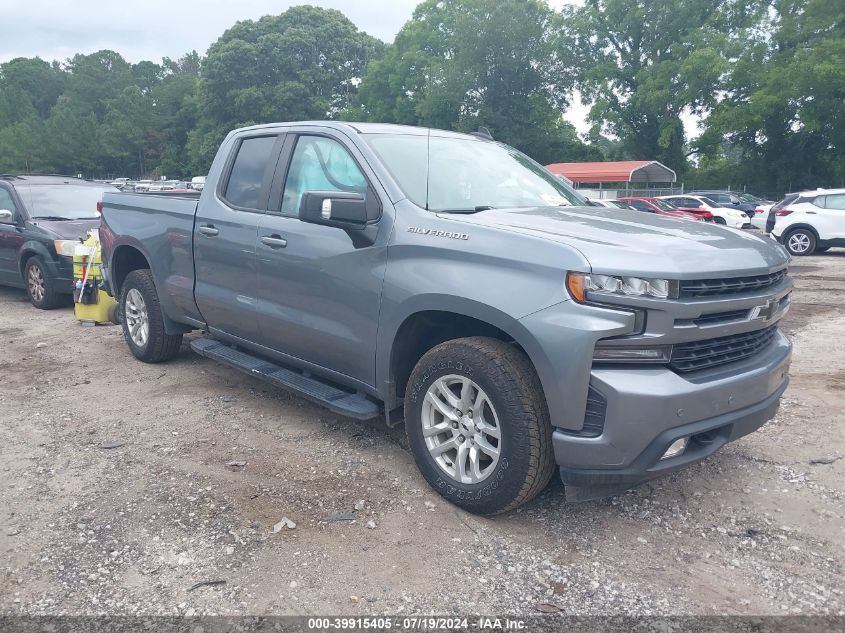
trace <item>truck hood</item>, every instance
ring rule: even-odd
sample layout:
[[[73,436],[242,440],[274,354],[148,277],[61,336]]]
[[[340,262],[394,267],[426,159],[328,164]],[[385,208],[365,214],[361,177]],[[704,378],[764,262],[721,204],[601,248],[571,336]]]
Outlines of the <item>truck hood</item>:
[[[99,227],[100,219],[70,220],[48,220],[36,219],[29,222],[34,226],[39,227],[56,239],[74,239],[86,237],[89,230]]]
[[[743,231],[693,220],[677,219],[621,209],[582,207],[538,207],[513,209],[494,209],[466,215],[440,214],[440,218],[453,220],[462,224],[491,227],[558,242],[578,251],[586,258],[594,272],[607,274],[618,273],[645,277],[700,278],[762,274],[783,266],[788,262],[788,254],[774,240]],[[472,240],[472,230],[468,228],[463,230]]]

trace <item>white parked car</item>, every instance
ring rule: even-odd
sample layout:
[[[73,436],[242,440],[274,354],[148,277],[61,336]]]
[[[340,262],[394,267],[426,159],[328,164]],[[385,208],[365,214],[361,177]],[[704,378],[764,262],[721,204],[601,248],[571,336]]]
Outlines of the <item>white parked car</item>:
[[[589,202],[594,205],[609,208],[614,208],[631,209],[631,206],[624,202],[618,200],[612,199],[590,199]]]
[[[190,187],[198,191],[202,191],[205,185],[206,180],[206,176],[196,176],[191,179]]]
[[[715,223],[738,229],[745,228],[751,228],[752,225],[748,216],[742,211],[735,207],[728,208],[720,206],[715,202],[705,196],[684,194],[680,195],[660,196],[659,198],[667,201],[676,206],[683,208],[701,208],[713,214]]]
[[[800,192],[795,199],[775,210],[774,225],[770,234],[784,246],[791,255],[800,256],[823,252],[832,247],[845,247],[845,189],[819,189],[814,191]]]
[[[754,211],[754,215],[751,219],[751,223],[753,227],[761,231],[765,230],[768,214],[770,210],[774,205],[774,203],[766,203],[762,204],[756,205]]]

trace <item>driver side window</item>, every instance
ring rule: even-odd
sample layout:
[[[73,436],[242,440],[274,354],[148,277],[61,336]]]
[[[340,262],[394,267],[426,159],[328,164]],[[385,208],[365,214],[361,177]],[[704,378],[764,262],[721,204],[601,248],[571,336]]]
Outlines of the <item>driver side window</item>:
[[[303,194],[310,191],[336,191],[361,193],[366,199],[368,184],[364,175],[347,150],[338,142],[328,138],[312,136],[301,136],[297,142],[286,178],[281,207],[281,215],[297,217]]]
[[[0,223],[13,223],[16,213],[16,207],[11,195],[7,189],[0,187],[0,210],[6,210],[12,212],[12,218],[4,220],[0,218]]]

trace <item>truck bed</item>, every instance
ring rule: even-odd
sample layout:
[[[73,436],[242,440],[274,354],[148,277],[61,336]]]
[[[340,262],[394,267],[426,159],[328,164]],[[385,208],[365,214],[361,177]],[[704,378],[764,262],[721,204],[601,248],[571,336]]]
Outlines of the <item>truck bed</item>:
[[[193,229],[198,200],[198,196],[157,195],[153,193],[121,193],[104,194],[100,234],[105,251],[119,258],[121,245],[132,245],[146,255],[160,288],[167,289],[159,294],[166,314],[177,318],[186,317],[197,320],[201,318],[193,296],[194,275],[193,256]]]

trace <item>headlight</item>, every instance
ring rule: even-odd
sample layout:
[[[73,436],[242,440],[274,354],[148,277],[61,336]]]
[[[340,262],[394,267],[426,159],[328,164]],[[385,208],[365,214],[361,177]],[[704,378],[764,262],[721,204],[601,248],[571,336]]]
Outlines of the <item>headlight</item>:
[[[80,255],[87,254],[90,249],[86,248],[79,240],[54,240],[54,246],[58,255],[72,257],[75,255]]]
[[[661,279],[579,273],[567,273],[566,284],[567,288],[572,297],[580,303],[587,301],[587,292],[624,296],[635,296],[665,299],[677,296],[677,282]]]

